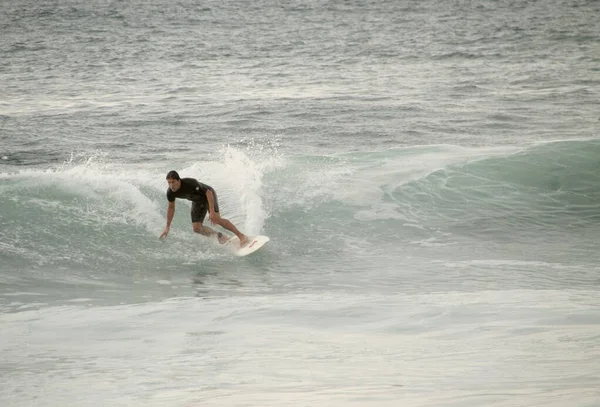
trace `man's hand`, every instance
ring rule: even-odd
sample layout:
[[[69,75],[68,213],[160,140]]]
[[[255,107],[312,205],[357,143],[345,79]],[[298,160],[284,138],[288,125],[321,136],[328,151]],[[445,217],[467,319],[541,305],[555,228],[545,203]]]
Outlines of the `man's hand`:
[[[160,239],[166,239],[167,236],[170,230],[170,227],[166,227],[160,237]]]

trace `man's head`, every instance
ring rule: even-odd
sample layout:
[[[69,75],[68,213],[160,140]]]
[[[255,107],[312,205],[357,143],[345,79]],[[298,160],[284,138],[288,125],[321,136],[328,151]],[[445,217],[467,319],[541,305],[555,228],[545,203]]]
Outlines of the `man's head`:
[[[174,170],[167,172],[167,174],[166,179],[170,189],[174,192],[176,192],[181,186],[181,180],[179,174]]]

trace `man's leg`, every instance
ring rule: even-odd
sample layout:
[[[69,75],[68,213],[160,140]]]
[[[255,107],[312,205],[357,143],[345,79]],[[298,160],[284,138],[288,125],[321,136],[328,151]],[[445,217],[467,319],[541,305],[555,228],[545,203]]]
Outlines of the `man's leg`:
[[[248,243],[248,238],[242,233],[227,219],[221,218],[219,211],[218,197],[217,196],[216,191],[212,190],[214,202],[214,208],[218,218],[214,223],[233,233],[238,237],[240,241],[240,245],[242,247]]]
[[[203,225],[203,222],[207,212],[207,207],[203,205],[193,202],[191,209],[191,216],[193,229],[195,233],[198,233],[208,237],[217,235],[216,236],[221,244],[225,243],[228,239],[226,236],[219,232],[217,232],[210,228]]]
[[[212,229],[208,227],[203,225],[202,222],[194,222],[192,224],[194,232],[206,236],[210,237],[216,235],[220,243],[224,243],[227,241],[227,237],[221,233],[217,232]]]
[[[227,219],[223,218],[220,217],[220,214],[218,214],[218,220],[214,223],[233,233],[238,237],[240,241],[240,245],[243,246],[248,243],[248,238],[236,228],[236,226]]]

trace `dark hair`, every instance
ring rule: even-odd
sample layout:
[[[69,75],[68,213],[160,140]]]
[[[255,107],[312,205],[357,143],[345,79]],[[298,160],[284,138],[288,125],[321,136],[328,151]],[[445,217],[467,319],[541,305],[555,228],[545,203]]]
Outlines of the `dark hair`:
[[[180,180],[180,176],[179,175],[175,170],[172,170],[168,172],[166,176],[166,179],[169,179]]]

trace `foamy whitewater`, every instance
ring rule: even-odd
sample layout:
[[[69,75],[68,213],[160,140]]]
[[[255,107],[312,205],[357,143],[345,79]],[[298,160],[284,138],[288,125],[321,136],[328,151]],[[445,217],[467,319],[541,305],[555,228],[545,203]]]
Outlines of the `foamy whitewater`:
[[[600,406],[600,250],[600,134],[599,3],[595,1],[368,2],[168,2],[161,0],[124,2],[28,1],[3,3],[0,26],[0,406]],[[222,213],[247,234],[265,234],[272,240],[254,255],[239,258],[191,230],[189,201],[178,201],[169,239],[158,239],[166,224],[166,173],[172,169],[216,188]]]

